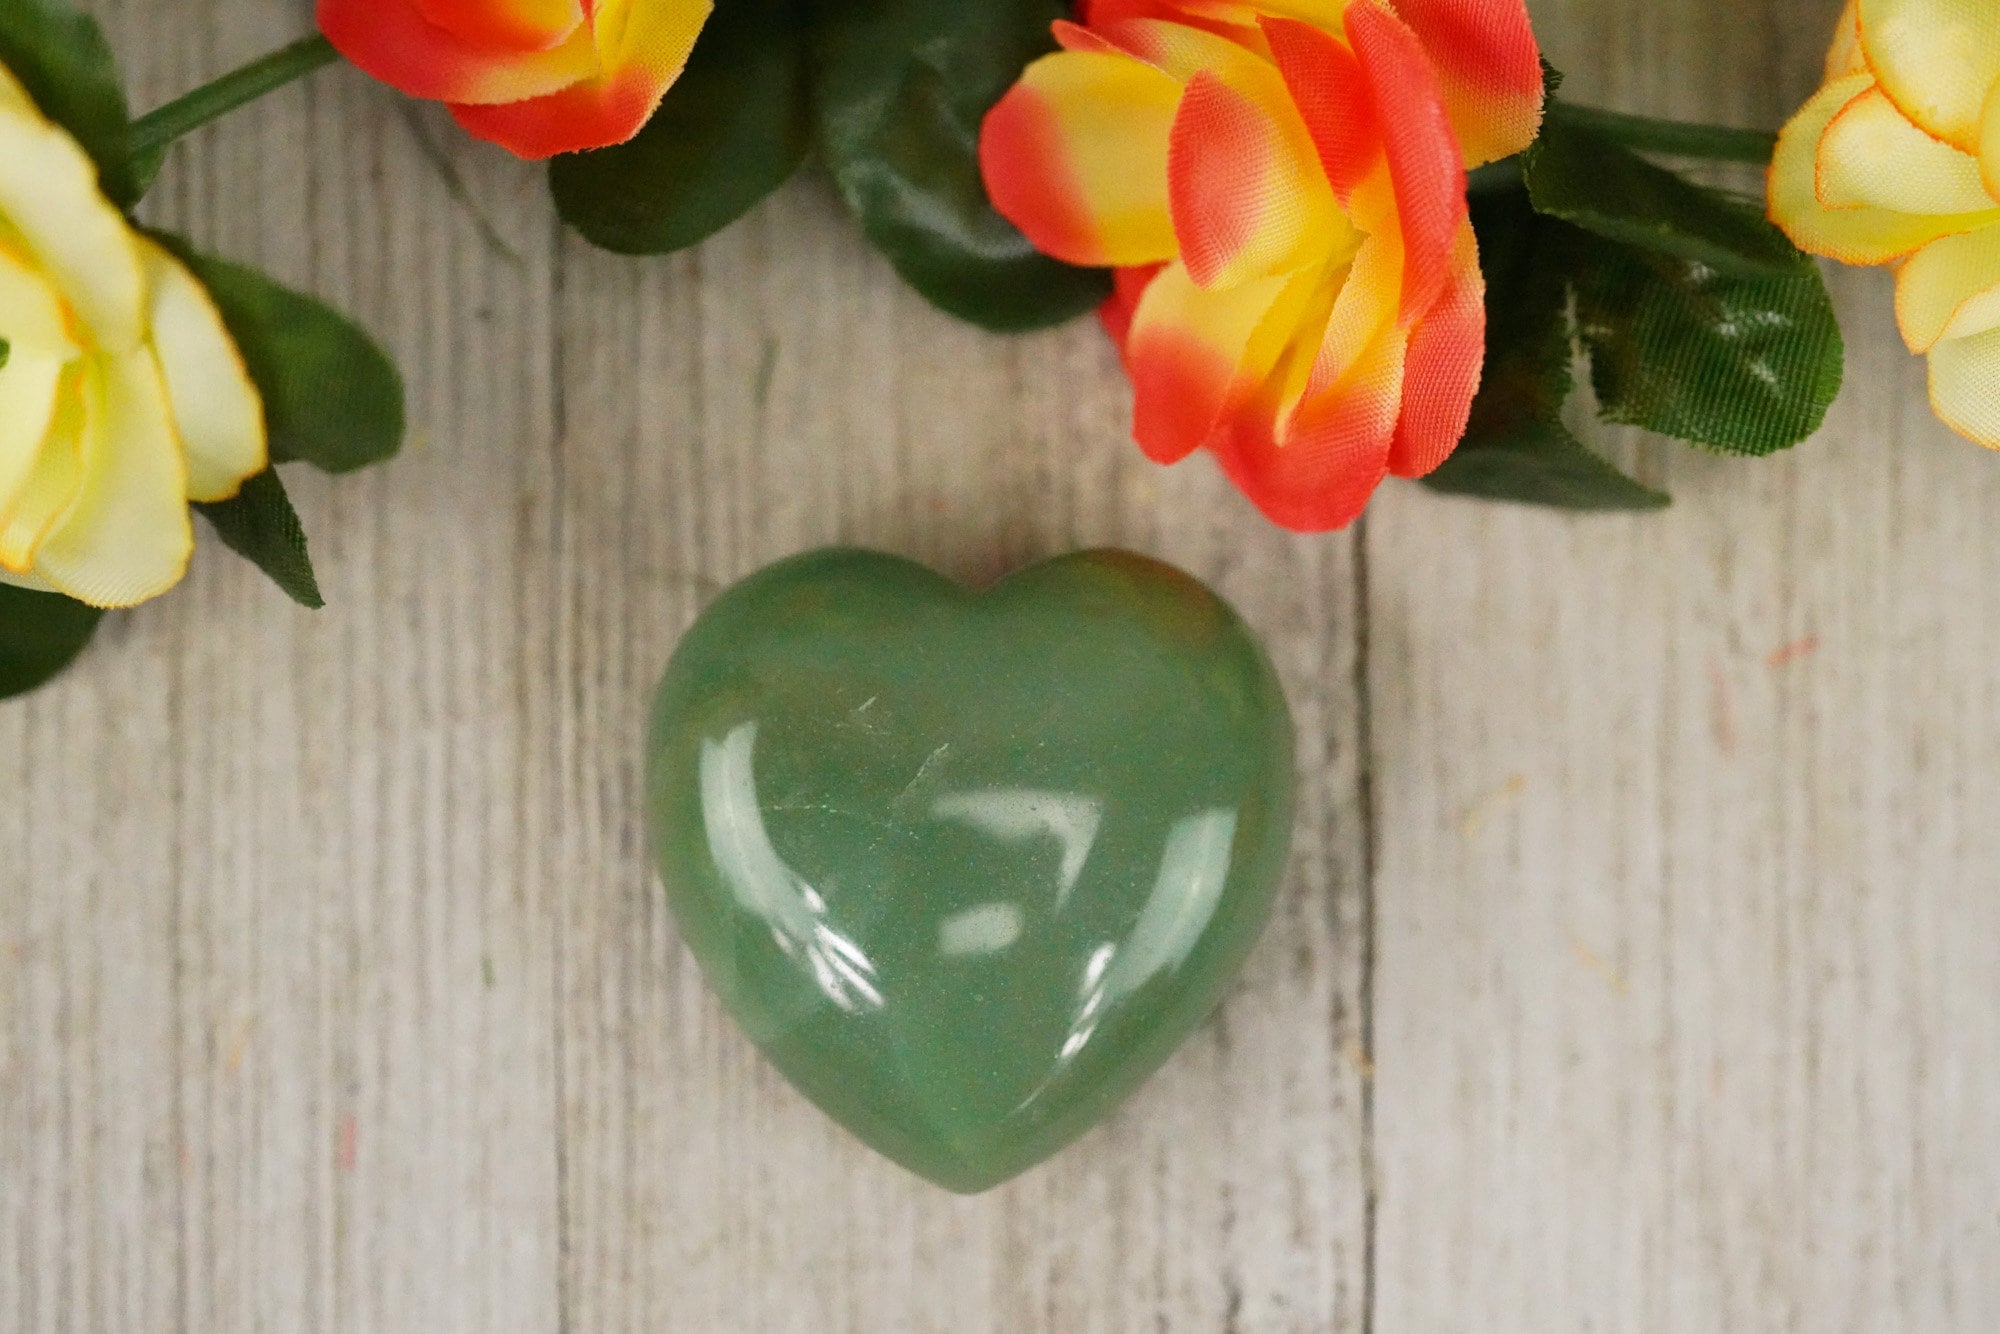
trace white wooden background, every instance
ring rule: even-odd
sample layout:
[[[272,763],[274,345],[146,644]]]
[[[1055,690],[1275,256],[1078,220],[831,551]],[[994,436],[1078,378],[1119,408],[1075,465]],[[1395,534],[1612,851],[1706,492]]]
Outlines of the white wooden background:
[[[119,623],[70,679],[0,718],[0,1329],[11,1331],[1796,1331],[1993,1331],[2000,1315],[2000,461],[1933,424],[1878,273],[1838,276],[1851,383],[1822,438],[1777,462],[1725,463],[1671,445],[1618,444],[1680,501],[1665,517],[1580,519],[1438,498],[1394,484],[1351,534],[1299,539],[1265,528],[1201,461],[1160,472],[1126,442],[1126,392],[1093,326],[1003,342],[932,314],[862,245],[819,182],[803,181],[698,253],[646,264],[597,255],[556,228],[538,172],[462,140],[447,120],[338,69],[204,135],[177,155],[147,215],[351,308],[393,344],[411,378],[415,441],[395,466],[349,481],[295,480],[333,608],[308,615],[217,549],[179,594]],[[717,586],[793,550],[834,540],[881,545],[974,576],[1082,544],[1127,543],[1213,579],[1270,639],[1303,727],[1304,798],[1295,871],[1275,924],[1222,1015],[1102,1130],[1010,1187],[967,1201],[925,1187],[851,1143],[765,1069],[704,991],[651,882],[638,819],[641,717],[674,638]],[[1772,126],[1811,89],[1835,0],[1544,0],[1535,14],[1573,93],[1619,107]],[[308,29],[298,0],[95,0],[145,108]]]

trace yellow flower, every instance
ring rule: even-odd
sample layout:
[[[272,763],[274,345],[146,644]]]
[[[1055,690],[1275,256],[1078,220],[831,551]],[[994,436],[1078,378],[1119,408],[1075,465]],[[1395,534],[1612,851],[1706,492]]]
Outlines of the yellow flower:
[[[227,500],[268,463],[262,403],[209,295],[183,265],[134,229],[101,192],[93,163],[70,135],[43,116],[18,81],[0,66],[0,417],[0,581],[62,593],[99,608],[129,607],[165,592],[182,579],[194,544],[188,502]]]
[[[1827,82],[1782,133],[1770,176],[1770,216],[1802,249],[1852,265],[1897,264],[1897,317],[1911,351],[1930,355],[1931,403],[1947,425],[1983,445],[2000,449],[2000,4],[1992,0],[1850,0],[1827,60]]]

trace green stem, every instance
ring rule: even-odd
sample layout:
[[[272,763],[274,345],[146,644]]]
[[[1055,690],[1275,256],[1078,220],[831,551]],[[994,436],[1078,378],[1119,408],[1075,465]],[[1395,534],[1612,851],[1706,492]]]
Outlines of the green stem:
[[[340,59],[338,53],[323,36],[313,35],[274,52],[189,93],[135,121],[131,129],[130,150],[134,163],[155,166],[167,148],[184,136],[261,97]]]
[[[1552,99],[1547,108],[1548,120],[1596,133],[1638,150],[1692,158],[1763,165],[1771,162],[1778,137],[1770,132],[1667,120],[1577,105]]]

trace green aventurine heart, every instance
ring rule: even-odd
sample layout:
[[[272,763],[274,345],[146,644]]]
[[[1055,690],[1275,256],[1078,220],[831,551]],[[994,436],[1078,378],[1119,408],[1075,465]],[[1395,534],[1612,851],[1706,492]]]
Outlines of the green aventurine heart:
[[[1202,585],[1170,567],[1122,552],[1082,553],[1043,563],[976,594],[901,558],[834,549],[781,562],[727,592],[697,622],[676,653],[660,692],[650,749],[650,818],[662,875],[683,935],[735,1019],[795,1086],[873,1148],[943,1187],[971,1193],[1031,1168],[1086,1130],[1159,1066],[1210,1012],[1261,931],[1283,872],[1292,823],[1292,730],[1270,662],[1234,613]]]

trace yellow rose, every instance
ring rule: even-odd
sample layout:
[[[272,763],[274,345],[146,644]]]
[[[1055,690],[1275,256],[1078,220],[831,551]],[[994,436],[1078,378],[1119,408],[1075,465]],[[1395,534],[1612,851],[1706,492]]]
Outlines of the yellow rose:
[[[1770,177],[1770,216],[1804,250],[1853,265],[1897,264],[1897,317],[1911,351],[1929,354],[1932,405],[1946,424],[1983,445],[2000,449],[2000,4],[1993,0],[1850,0],[1828,59],[1826,84],[1782,132]]]
[[[0,581],[61,593],[99,608],[129,607],[165,592],[182,579],[194,544],[188,501],[228,500],[268,463],[262,402],[209,295],[183,265],[134,229],[100,191],[94,164],[71,136],[43,116],[17,80],[0,66],[0,410]]]

